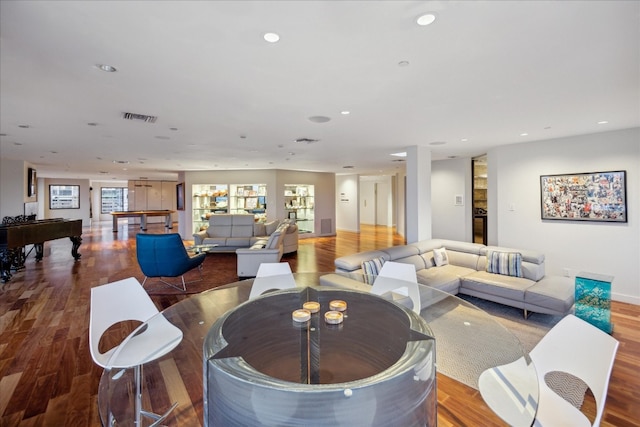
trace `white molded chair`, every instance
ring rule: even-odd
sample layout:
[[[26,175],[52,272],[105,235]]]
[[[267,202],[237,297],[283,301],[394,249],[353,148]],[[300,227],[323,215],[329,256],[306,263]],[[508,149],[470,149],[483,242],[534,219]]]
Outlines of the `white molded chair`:
[[[296,283],[291,270],[290,265],[286,262],[280,262],[278,263],[261,263],[259,267],[251,289],[249,299],[252,299],[261,295],[267,291],[277,289],[288,289],[296,287]]]
[[[604,410],[609,381],[619,343],[617,340],[589,323],[570,314],[557,323],[539,342],[529,354],[537,373],[539,390],[538,405],[533,426],[551,427],[560,426],[599,426]],[[596,404],[596,415],[593,423],[577,408],[560,396],[547,385],[544,377],[550,372],[566,372],[584,381],[593,394]],[[511,383],[518,381],[518,370],[516,366],[521,359],[501,367],[492,368],[482,373],[479,383],[481,394],[483,394],[483,384],[496,369],[500,369],[506,382]]]
[[[572,315],[567,315],[547,333],[530,354],[538,375],[540,394],[539,404],[534,426],[591,426],[586,416],[548,387],[544,379],[547,373],[557,371],[566,372],[579,378],[585,382],[593,394],[596,404],[596,415],[593,426],[599,426],[604,410],[609,381],[619,343],[616,339],[587,322]]]
[[[412,310],[420,315],[421,308],[420,295],[417,280],[416,270],[413,264],[400,263],[391,261],[387,261],[383,265],[378,275],[374,280],[371,290],[371,294],[382,295],[388,292],[394,292],[409,297],[413,304]]]
[[[136,385],[136,425],[141,426],[141,415],[156,420],[152,425],[158,425],[177,405],[176,401],[164,415],[159,415],[143,410],[141,406],[141,388],[142,365],[163,356],[174,348],[181,342],[183,335],[182,331],[167,320],[158,310],[143,287],[134,277],[92,288],[91,296],[89,335],[90,353],[95,363],[103,368],[109,366],[113,368],[133,368]],[[100,352],[99,345],[101,337],[109,328],[117,323],[131,320],[146,323],[145,327],[135,330],[136,334],[128,339],[124,345],[119,345],[104,352]]]

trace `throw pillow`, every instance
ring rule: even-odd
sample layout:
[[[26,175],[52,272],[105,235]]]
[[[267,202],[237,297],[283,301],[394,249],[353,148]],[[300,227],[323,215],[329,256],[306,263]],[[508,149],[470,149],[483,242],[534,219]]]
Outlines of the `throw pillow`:
[[[270,236],[277,228],[279,224],[280,223],[276,220],[263,224],[265,225],[265,231],[266,235]]]
[[[486,272],[517,277],[523,277],[522,264],[522,257],[520,253],[512,252],[488,251],[487,256]]]
[[[361,264],[364,276],[365,283],[372,285],[375,278],[379,273],[385,260],[381,257],[367,261],[365,261]]]
[[[434,259],[436,266],[441,266],[450,264],[449,263],[449,261],[447,253],[445,248],[444,247],[442,248],[434,249],[433,251]]]

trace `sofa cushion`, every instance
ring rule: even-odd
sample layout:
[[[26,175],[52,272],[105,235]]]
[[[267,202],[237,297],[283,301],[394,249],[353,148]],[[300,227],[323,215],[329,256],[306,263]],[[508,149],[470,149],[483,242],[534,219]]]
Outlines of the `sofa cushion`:
[[[435,264],[439,267],[442,266],[449,264],[449,260],[447,254],[446,248],[442,247],[444,248],[437,248],[433,250]]]
[[[486,272],[516,277],[523,277],[522,264],[522,255],[518,252],[489,251],[487,254]]]
[[[461,277],[461,287],[460,292],[464,293],[463,290],[468,289],[475,291],[476,293],[480,293],[498,296],[508,300],[524,301],[524,292],[536,282],[529,279],[491,273],[484,271],[477,271],[468,275]]]
[[[389,256],[387,253],[377,250],[373,250],[371,251],[361,252],[337,258],[334,262],[335,266],[338,271],[344,271],[349,272],[353,271],[360,270],[362,266],[362,262],[378,257],[381,257],[386,260],[389,260]]]
[[[385,261],[383,257],[378,257],[362,262],[362,268],[365,280],[365,283],[372,285],[376,277],[379,273]]]
[[[564,315],[569,312],[574,304],[575,288],[574,282],[570,277],[556,276],[546,276],[525,291],[525,295],[524,299],[525,305],[525,309],[550,314]]]
[[[440,267],[434,267],[417,271],[418,282],[452,294],[457,294],[460,286],[460,277],[476,272],[476,270],[450,264]]]

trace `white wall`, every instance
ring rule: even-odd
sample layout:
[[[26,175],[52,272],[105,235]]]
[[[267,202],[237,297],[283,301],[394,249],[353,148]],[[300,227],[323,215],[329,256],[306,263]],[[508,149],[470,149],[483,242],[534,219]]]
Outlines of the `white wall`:
[[[359,179],[358,175],[338,175],[336,178],[336,229],[354,232],[360,232],[359,211]]]
[[[336,209],[335,193],[336,189],[335,174],[284,170],[229,170],[225,171],[209,171],[183,172],[179,173],[178,181],[184,181],[186,197],[185,204],[185,210],[178,213],[179,231],[183,239],[193,240],[192,203],[192,184],[267,184],[267,207],[266,212],[268,221],[286,218],[284,192],[284,184],[306,184],[315,186],[314,191],[315,206],[314,213],[315,222],[314,227],[315,232],[310,236],[335,235],[336,223],[335,213]],[[321,229],[322,220],[327,220],[330,224],[331,232],[322,234]]]
[[[28,169],[25,162],[20,160],[12,160],[1,158],[0,163],[0,220],[6,216],[16,216],[24,213],[24,203],[27,201],[35,201],[35,197],[31,199],[27,198],[27,189],[26,170]]]
[[[432,161],[431,189],[432,218],[432,238],[438,238],[472,242],[472,223],[471,158],[466,158],[448,160]],[[454,200],[456,195],[463,195],[463,206],[456,206]]]
[[[564,274],[564,269],[569,269],[571,273],[584,271],[615,276],[612,288],[613,299],[640,304],[640,127],[634,129],[593,134],[504,146],[488,151],[489,196],[489,213],[495,212],[494,221],[496,225],[490,228],[490,243],[508,247],[533,249],[545,253],[547,274]],[[627,170],[627,197],[628,223],[612,223],[575,221],[542,221],[540,210],[540,176],[544,175],[615,170]],[[511,204],[515,210],[508,210]]]

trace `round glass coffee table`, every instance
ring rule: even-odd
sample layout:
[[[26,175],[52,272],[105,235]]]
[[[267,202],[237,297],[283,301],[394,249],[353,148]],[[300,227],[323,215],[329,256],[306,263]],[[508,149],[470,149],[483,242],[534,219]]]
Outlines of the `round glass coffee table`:
[[[438,372],[477,389],[480,375],[488,369],[519,360],[523,362],[518,374],[518,381],[511,381],[496,375],[484,375],[483,383],[483,397],[487,403],[509,425],[531,425],[535,417],[538,395],[537,376],[533,365],[516,337],[484,311],[459,298],[428,287],[420,286],[422,308],[420,313],[435,341],[435,363]],[[218,320],[230,315],[238,307],[247,302],[254,278],[226,285],[194,295],[166,309],[158,315],[169,321],[183,332],[183,339],[176,347],[165,355],[142,365],[141,407],[153,413],[163,414],[170,410],[162,425],[173,426],[192,426],[205,425],[205,399],[203,350],[206,338]],[[136,392],[134,369],[110,369],[111,365],[118,366],[117,360],[113,360],[104,371],[99,386],[98,399],[99,413],[103,425],[135,425]],[[294,277],[297,287],[323,290],[328,289],[362,292],[369,288],[362,275],[333,273],[295,273]],[[395,299],[397,304],[403,302],[402,295],[384,295],[378,298],[367,293],[367,298]],[[122,342],[123,347],[139,333],[144,333],[144,323]],[[287,322],[291,322],[291,311],[288,307],[284,312],[287,317]],[[145,420],[142,425],[149,425],[152,420]]]

